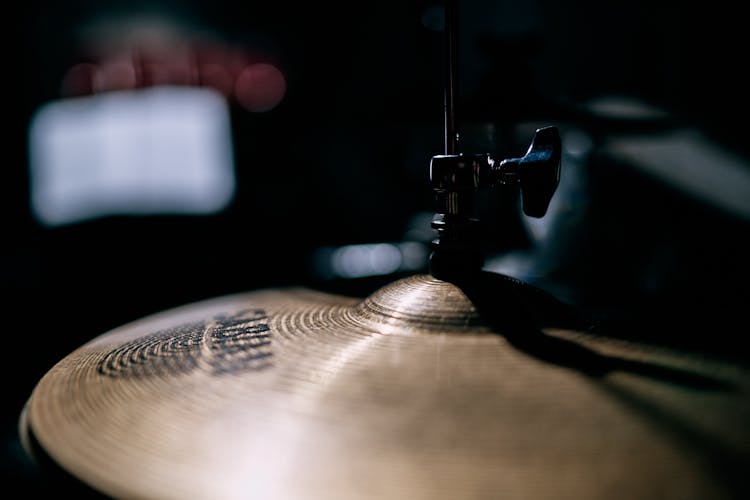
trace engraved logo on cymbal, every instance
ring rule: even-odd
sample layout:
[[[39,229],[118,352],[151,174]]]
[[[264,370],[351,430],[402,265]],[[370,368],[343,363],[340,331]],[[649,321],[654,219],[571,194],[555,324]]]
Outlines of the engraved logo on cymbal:
[[[188,323],[153,333],[124,344],[109,352],[98,363],[97,370],[102,375],[116,378],[125,377],[143,377],[182,374],[198,369],[214,374],[219,374],[250,370],[260,370],[270,366],[271,348],[271,333],[266,312],[261,309],[245,309],[231,315],[218,314],[209,321]]]

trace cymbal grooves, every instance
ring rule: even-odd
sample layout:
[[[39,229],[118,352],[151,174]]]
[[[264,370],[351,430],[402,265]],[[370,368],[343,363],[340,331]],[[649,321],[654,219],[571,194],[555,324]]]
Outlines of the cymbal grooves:
[[[388,324],[396,326],[406,326],[411,330],[467,331],[471,330],[476,331],[477,327],[486,326],[474,305],[458,287],[450,283],[425,275],[416,275],[398,281],[379,290],[364,300],[357,309],[357,313],[361,315],[364,322],[371,322],[377,324]]]

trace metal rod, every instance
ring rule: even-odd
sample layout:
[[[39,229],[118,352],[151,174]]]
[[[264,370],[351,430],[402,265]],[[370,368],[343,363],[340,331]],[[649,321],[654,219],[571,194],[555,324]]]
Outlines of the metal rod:
[[[457,0],[446,0],[445,5],[445,60],[444,111],[445,155],[452,155],[457,154],[458,131],[456,125],[456,113],[457,61]]]

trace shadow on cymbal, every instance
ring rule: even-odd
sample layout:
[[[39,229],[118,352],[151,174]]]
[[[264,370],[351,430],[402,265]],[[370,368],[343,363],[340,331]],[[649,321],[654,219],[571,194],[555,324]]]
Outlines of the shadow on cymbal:
[[[592,377],[600,377],[615,371],[624,371],[650,378],[699,390],[728,391],[736,388],[730,382],[706,375],[664,365],[602,354],[573,340],[550,335],[543,331],[544,327],[562,328],[583,331],[588,330],[592,324],[587,318],[573,307],[560,301],[545,291],[511,277],[491,272],[482,272],[471,279],[458,279],[453,281],[476,306],[479,312],[511,345],[525,353],[543,361],[574,369]]]
[[[699,373],[658,363],[642,361],[602,354],[573,340],[548,334],[543,331],[544,327],[572,329],[583,331],[590,330],[586,319],[570,306],[560,302],[545,292],[508,276],[491,273],[483,273],[474,279],[456,283],[473,302],[484,317],[513,347],[539,360],[573,369],[588,376],[601,390],[626,407],[644,416],[668,438],[679,444],[686,452],[697,457],[709,473],[718,479],[727,498],[747,498],[746,466],[749,458],[743,444],[729,445],[705,429],[669,408],[668,404],[628,386],[606,379],[605,375],[618,371],[626,372],[691,391],[707,391],[732,397],[742,397],[738,386],[730,381]]]

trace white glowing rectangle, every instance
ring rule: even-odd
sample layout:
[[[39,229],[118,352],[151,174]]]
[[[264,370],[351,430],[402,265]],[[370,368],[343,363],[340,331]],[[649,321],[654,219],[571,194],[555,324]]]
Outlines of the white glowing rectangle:
[[[50,226],[62,225],[110,215],[207,214],[219,212],[230,203],[235,191],[235,178],[230,119],[227,103],[221,95],[209,89],[184,87],[155,87],[131,91],[113,92],[49,103],[39,109],[30,123],[29,138],[31,204],[34,215],[40,223]]]

